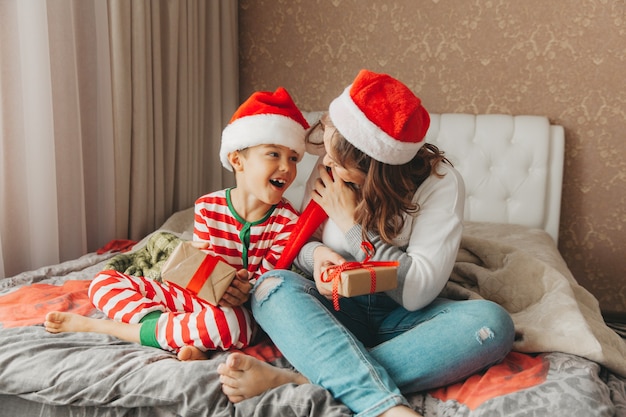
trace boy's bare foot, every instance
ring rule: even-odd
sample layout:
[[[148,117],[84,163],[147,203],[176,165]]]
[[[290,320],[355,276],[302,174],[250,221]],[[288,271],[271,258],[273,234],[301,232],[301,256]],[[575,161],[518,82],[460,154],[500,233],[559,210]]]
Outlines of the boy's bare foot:
[[[274,388],[287,383],[304,384],[310,382],[302,375],[289,369],[279,368],[248,355],[238,352],[230,354],[225,363],[219,364],[217,370],[220,375],[220,381],[222,384],[222,390],[232,403],[236,403],[261,394],[269,389]]]
[[[134,324],[118,322],[113,320],[92,318],[68,312],[50,312],[45,316],[44,326],[47,331],[51,333],[76,332],[92,332],[111,335],[129,342],[140,343],[140,332],[141,324]]]
[[[177,358],[181,361],[205,360],[209,359],[209,356],[207,352],[204,352],[194,346],[184,346],[177,352]]]
[[[95,319],[72,313],[64,312],[50,312],[45,316],[44,326],[47,331],[51,333],[72,332],[85,332],[92,331],[93,325],[92,321],[97,320]]]

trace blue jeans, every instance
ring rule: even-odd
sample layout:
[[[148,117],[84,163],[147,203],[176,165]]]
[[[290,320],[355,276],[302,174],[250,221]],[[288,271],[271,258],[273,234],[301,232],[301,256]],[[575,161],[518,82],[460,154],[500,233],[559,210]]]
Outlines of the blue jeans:
[[[377,416],[395,405],[408,404],[401,392],[414,392],[446,385],[463,379],[503,359],[511,349],[514,337],[513,323],[508,313],[497,304],[484,300],[458,301],[438,299],[423,309],[412,312],[404,309],[384,294],[378,294],[340,299],[340,312],[333,309],[332,302],[320,295],[313,282],[291,271],[276,270],[267,272],[256,283],[251,300],[252,311],[255,318],[290,363],[311,382],[328,389],[335,398],[341,401],[360,417]]]

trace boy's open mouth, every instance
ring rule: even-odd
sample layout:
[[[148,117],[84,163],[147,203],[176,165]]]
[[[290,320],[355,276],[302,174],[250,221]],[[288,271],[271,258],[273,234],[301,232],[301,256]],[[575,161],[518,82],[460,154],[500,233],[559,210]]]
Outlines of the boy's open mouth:
[[[285,181],[281,179],[270,179],[270,183],[274,186],[278,188],[282,188],[286,185],[286,181]]]

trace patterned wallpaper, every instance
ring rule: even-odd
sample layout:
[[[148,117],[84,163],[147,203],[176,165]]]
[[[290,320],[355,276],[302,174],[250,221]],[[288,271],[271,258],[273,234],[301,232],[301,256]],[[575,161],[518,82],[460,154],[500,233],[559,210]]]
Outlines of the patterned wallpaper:
[[[626,0],[472,0],[239,0],[241,98],[246,97],[255,90],[286,86],[303,110],[325,109],[362,67],[388,73],[402,80],[417,93],[431,112],[499,113],[547,115],[553,123],[563,125],[566,132],[566,152],[559,248],[577,280],[597,297],[604,312],[626,314],[626,95]]]

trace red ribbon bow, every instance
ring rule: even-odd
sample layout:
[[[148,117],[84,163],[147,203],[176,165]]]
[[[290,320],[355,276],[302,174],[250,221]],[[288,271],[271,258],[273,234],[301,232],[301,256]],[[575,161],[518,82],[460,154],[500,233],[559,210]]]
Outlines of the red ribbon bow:
[[[375,251],[373,246],[370,242],[364,241],[361,245],[361,249],[365,252],[366,256],[363,262],[357,262],[353,261],[344,263],[340,265],[333,265],[324,270],[321,275],[320,280],[325,283],[332,282],[332,292],[333,306],[336,311],[339,311],[339,297],[338,290],[342,272],[350,270],[363,269],[367,269],[370,273],[370,293],[376,293],[376,274],[374,267],[400,266],[398,261],[368,261],[374,255]]]

